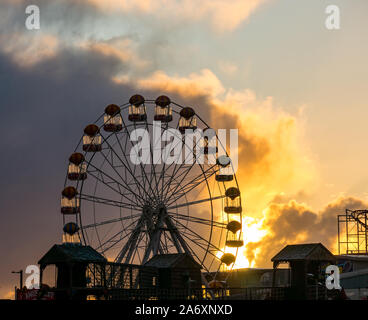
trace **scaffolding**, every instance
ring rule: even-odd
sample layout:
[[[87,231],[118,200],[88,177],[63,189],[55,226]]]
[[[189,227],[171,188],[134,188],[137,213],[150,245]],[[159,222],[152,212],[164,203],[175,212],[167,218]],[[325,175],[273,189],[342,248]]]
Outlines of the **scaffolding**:
[[[368,255],[368,210],[354,210],[346,209],[345,215],[338,215],[338,250],[339,254],[356,255]]]

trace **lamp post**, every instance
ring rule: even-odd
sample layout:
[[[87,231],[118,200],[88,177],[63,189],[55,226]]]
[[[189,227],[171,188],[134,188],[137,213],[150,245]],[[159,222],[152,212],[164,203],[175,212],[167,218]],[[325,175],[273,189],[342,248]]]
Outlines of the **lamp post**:
[[[21,271],[12,271],[11,273],[15,274],[19,274],[20,276],[20,289],[22,289],[23,285],[23,270],[19,270]]]

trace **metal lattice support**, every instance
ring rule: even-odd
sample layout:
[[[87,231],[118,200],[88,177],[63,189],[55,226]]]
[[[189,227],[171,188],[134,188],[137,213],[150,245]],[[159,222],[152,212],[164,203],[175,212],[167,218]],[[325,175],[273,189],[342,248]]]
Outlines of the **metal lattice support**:
[[[339,254],[360,255],[368,255],[368,210],[352,210],[346,209],[345,215],[338,215],[338,248]]]

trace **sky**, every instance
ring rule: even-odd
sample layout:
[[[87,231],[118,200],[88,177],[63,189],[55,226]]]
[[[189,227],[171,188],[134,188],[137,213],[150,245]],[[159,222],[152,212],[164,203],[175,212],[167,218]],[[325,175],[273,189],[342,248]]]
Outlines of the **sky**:
[[[61,218],[59,212],[59,194],[63,185],[68,154],[75,146],[86,123],[93,121],[108,103],[123,103],[136,91],[149,98],[165,93],[178,103],[195,106],[197,113],[207,119],[213,128],[239,128],[239,169],[237,174],[244,203],[244,239],[247,245],[241,251],[240,266],[269,267],[271,257],[286,244],[302,242],[323,242],[331,251],[336,251],[336,215],[347,209],[367,208],[368,196],[365,187],[368,180],[366,141],[368,137],[366,126],[368,83],[368,41],[367,0],[328,0],[206,0],[202,1],[136,0],[69,0],[47,1],[1,0],[0,5],[0,104],[1,164],[0,183],[0,252],[3,258],[0,267],[0,296],[10,298],[18,277],[9,273],[35,263],[53,244],[61,241]],[[340,7],[341,25],[339,30],[327,30],[325,8],[331,3]],[[40,7],[40,30],[27,30],[25,9],[30,3]]]

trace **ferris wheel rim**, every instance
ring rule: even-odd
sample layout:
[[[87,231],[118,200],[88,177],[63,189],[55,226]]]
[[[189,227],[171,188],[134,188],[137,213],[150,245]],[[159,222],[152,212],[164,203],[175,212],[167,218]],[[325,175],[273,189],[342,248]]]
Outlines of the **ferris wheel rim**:
[[[81,212],[78,214],[79,218],[79,222],[81,231],[83,238],[83,243],[88,244],[87,240],[85,239],[84,230],[86,229],[83,225],[82,220],[82,216]],[[213,206],[211,197],[210,195],[211,211],[211,237],[212,235],[213,228],[216,221],[214,224],[213,211]],[[129,107],[129,103],[121,104],[121,109],[120,113]],[[196,113],[196,115],[201,122],[208,128],[209,128],[208,124]],[[104,142],[114,135],[118,134],[114,132],[110,134],[105,138],[102,134]],[[93,153],[88,162],[87,166],[89,166],[93,159],[96,154],[97,153]],[[185,108],[183,106],[172,101],[171,104],[181,108]],[[82,137],[79,142],[75,150],[76,152],[81,144],[83,137]],[[237,177],[234,171],[234,179],[237,187],[238,185]],[[104,113],[93,123],[96,123],[104,117]],[[80,197],[80,202],[82,205],[82,201],[86,199],[82,198],[83,194],[81,192]],[[145,103],[154,103],[154,100],[146,100]],[[81,190],[83,190],[84,180],[81,180]],[[137,127],[135,122],[127,126],[133,126]],[[148,125],[147,118],[143,124]],[[209,193],[211,194],[209,186],[207,188]],[[173,112],[178,114],[177,110],[173,110]],[[99,128],[100,129],[103,127],[103,123]],[[67,176],[65,184],[67,186]],[[210,245],[211,245],[209,240],[208,249]],[[89,152],[85,151],[85,155]],[[207,178],[205,178],[206,182],[207,185]],[[79,183],[77,180],[77,187]],[[124,123],[124,129],[126,126]],[[203,170],[202,166],[201,168],[202,172]],[[227,238],[226,234],[224,238]],[[168,126],[168,123],[165,124]],[[202,263],[205,260],[203,259]],[[123,122],[124,120],[122,116]],[[221,197],[224,198],[224,196]],[[217,133],[216,136],[217,138]]]

